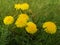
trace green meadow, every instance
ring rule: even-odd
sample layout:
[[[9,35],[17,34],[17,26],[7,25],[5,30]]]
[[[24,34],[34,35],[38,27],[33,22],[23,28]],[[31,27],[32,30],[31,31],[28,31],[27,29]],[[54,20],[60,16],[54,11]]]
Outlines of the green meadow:
[[[0,45],[60,45],[60,0],[0,0]],[[38,29],[38,31],[33,35],[28,34],[24,29],[16,28],[13,27],[14,24],[10,25],[11,26],[4,25],[3,20],[5,16],[9,16],[9,15],[13,16],[17,15],[16,16],[21,13],[20,11],[15,9],[14,6],[14,5],[18,3],[28,3],[29,5],[29,10],[25,11],[25,13],[27,13],[30,17],[31,15],[31,20],[37,25]],[[45,32],[42,28],[42,24],[45,22],[48,22],[46,21],[51,21],[55,23],[57,27],[57,30],[55,34],[50,34]],[[16,17],[15,18],[16,20]]]

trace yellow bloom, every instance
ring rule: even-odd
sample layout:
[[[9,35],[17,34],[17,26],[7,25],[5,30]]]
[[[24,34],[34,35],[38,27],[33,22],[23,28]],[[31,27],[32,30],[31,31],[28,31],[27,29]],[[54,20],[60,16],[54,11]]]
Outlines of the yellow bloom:
[[[20,14],[18,17],[18,18],[26,20],[29,20],[29,16],[26,14]]]
[[[23,20],[25,19],[19,19],[21,20],[18,19],[15,23],[16,26],[21,28],[26,26],[27,21]]]
[[[15,23],[16,26],[21,28],[26,26],[27,21],[29,20],[29,16],[26,14],[23,14],[19,15],[19,16]]]
[[[43,25],[43,27],[47,33],[53,34],[56,33],[56,29],[57,29],[56,25],[52,22],[45,22]]]
[[[26,31],[31,34],[33,34],[37,32],[37,28],[36,24],[35,24],[32,22],[28,22],[27,24]]]
[[[29,9],[29,4],[25,3],[24,2],[21,6],[21,10],[25,10]]]
[[[15,4],[15,8],[17,9],[21,9],[21,4]]]
[[[6,16],[3,21],[5,25],[8,25],[13,23],[14,22],[14,18],[11,16]]]

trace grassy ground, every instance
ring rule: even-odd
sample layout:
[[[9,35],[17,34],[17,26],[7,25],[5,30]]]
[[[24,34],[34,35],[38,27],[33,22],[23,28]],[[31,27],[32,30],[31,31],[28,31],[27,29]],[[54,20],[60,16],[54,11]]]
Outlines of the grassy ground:
[[[0,45],[60,45],[60,0],[0,0]],[[22,33],[22,31],[18,32],[17,30],[17,32],[21,34],[18,34],[14,32],[9,31],[7,30],[11,30],[7,28],[9,27],[3,25],[3,21],[2,23],[3,18],[7,15],[14,15],[12,16],[19,14],[19,11],[15,11],[14,6],[14,4],[19,3],[23,3],[26,2],[30,4],[30,10],[32,10],[33,16],[34,16],[36,17],[32,18],[33,20],[37,25],[39,29],[39,30],[36,34],[32,36],[28,34],[25,34],[24,30]],[[58,29],[57,30],[56,34],[51,35],[49,34],[48,34],[41,29],[42,23],[46,22],[47,21],[52,21],[56,23]],[[15,29],[18,30],[20,29]]]

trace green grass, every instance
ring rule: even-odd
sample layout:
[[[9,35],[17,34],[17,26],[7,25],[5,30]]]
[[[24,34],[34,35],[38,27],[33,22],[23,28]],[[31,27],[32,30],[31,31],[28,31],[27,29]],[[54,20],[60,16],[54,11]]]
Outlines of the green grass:
[[[0,0],[0,45],[60,45],[60,0]],[[10,26],[8,29],[8,26],[5,26],[2,21],[3,21],[3,18],[8,15],[13,15],[11,16],[17,15],[21,12],[15,10],[14,5],[14,4],[19,3],[23,3],[26,2],[30,5],[30,10],[32,11],[32,15],[30,15],[35,17],[31,19],[35,22],[33,23],[36,23],[39,29],[37,33],[34,35],[30,35],[24,31],[20,30],[22,29],[16,29],[18,28],[14,29],[19,31],[13,32],[9,31],[12,30]],[[51,35],[46,33],[47,32],[42,31],[44,30],[42,28],[41,30],[42,24],[43,23],[47,21],[54,21],[52,22],[56,23],[58,29],[57,30],[56,34]]]

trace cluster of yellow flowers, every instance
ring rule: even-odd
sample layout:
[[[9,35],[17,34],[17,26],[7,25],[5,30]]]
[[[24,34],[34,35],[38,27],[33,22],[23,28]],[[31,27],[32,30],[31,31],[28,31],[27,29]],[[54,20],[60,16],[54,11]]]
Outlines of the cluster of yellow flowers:
[[[15,7],[17,10],[22,9],[20,10],[25,10],[29,9],[29,7],[28,3],[24,3],[20,4],[15,4]]]
[[[27,30],[25,31],[31,34],[33,34],[37,32],[37,28],[36,24],[30,21],[29,20],[29,16],[27,14],[21,13],[23,14],[19,14],[17,20],[15,22],[16,27],[21,28],[25,28]],[[24,4],[15,4],[15,7],[14,8],[18,9],[16,10],[22,9],[20,10],[25,10],[29,9],[29,5],[26,3],[22,3]],[[13,23],[14,22],[14,18],[11,16],[6,16],[3,21],[5,25],[9,25]]]
[[[38,29],[37,30],[37,25],[33,22],[31,22],[29,18],[31,18],[26,14],[22,14],[24,13],[20,14],[19,13],[17,20],[15,22],[16,27],[21,28],[25,28],[27,30],[25,31],[31,34],[35,34],[36,33]],[[50,21],[48,22],[43,23],[42,27],[43,27],[45,32],[52,34],[56,33],[57,28],[55,23],[54,23]],[[30,6],[26,3],[22,3],[24,4],[15,4],[15,7],[13,7],[17,9],[17,10],[21,9],[22,10],[27,10],[29,7]],[[3,21],[5,25],[9,25],[13,23],[14,21],[14,17],[10,16],[6,16]]]
[[[25,27],[27,32],[31,34],[35,34],[33,33],[37,32],[37,28],[35,23],[34,25],[34,23],[29,21],[29,16],[26,14],[20,14],[17,19],[15,23],[16,26],[21,28],[24,27]]]

